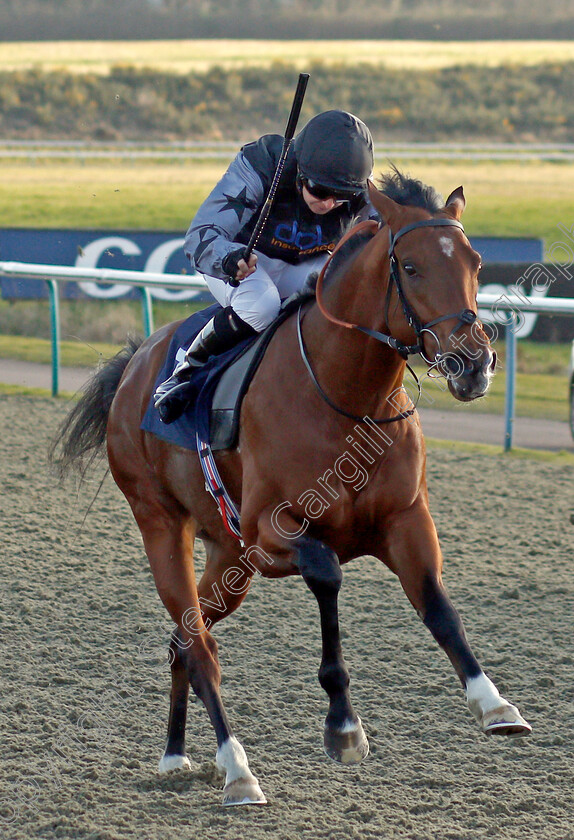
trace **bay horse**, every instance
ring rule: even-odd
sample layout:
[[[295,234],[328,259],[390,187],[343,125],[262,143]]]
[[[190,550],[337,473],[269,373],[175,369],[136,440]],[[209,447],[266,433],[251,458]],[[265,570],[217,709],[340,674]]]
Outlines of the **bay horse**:
[[[323,640],[319,680],[328,697],[323,743],[328,756],[343,763],[358,763],[368,754],[368,741],[351,703],[348,673],[341,646],[337,605],[344,563],[367,554],[378,558],[396,574],[412,606],[450,660],[464,688],[470,708],[485,734],[524,735],[532,730],[517,708],[503,698],[475,658],[459,617],[443,586],[441,550],[429,506],[425,475],[425,446],[418,416],[402,385],[408,353],[420,352],[431,367],[442,370],[454,399],[467,402],[485,395],[494,372],[495,355],[476,313],[480,256],[473,250],[460,221],[465,202],[462,186],[452,192],[444,205],[435,190],[397,172],[383,179],[381,192],[370,183],[370,199],[382,219],[356,238],[357,247],[317,282],[317,299],[306,302],[277,329],[243,399],[238,446],[215,454],[222,481],[240,510],[241,542],[229,533],[205,484],[197,453],[171,444],[139,428],[176,323],[163,328],[139,345],[132,344],[96,372],[57,438],[61,467],[87,465],[106,446],[112,476],[128,500],[140,530],[159,595],[176,626],[170,644],[171,694],[167,742],[159,768],[162,773],[191,766],[184,750],[189,685],[205,705],[217,739],[216,764],[225,774],[223,805],[262,803],[266,800],[222,706],[217,645],[210,628],[239,607],[256,572],[271,579],[300,574],[318,601]],[[207,558],[203,576],[196,582],[193,551],[196,536],[204,542]]]

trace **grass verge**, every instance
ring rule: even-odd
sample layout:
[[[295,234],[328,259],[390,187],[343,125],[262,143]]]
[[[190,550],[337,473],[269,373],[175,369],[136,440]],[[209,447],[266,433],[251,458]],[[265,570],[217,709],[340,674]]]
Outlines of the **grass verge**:
[[[566,422],[568,418],[568,397],[569,391],[567,379],[557,376],[516,374],[516,416],[528,417]],[[460,403],[453,398],[448,390],[443,390],[444,382],[426,379],[422,379],[422,395],[418,404],[420,408],[430,408],[444,411],[504,414],[506,378],[502,371],[496,375],[487,396],[472,403]],[[411,380],[405,380],[405,388],[413,399],[417,391]]]
[[[43,364],[51,364],[51,342],[43,339],[38,339],[20,336],[12,336],[0,335],[0,358],[14,359]],[[119,351],[120,345],[104,343],[69,342],[64,340],[60,346],[61,364],[65,366],[93,367],[101,360],[109,358]]]
[[[200,205],[225,170],[231,158],[231,153],[229,158],[216,163],[212,161],[190,161],[180,164],[119,161],[95,163],[0,162],[0,227],[95,229],[102,230],[166,230],[184,233]],[[439,162],[400,159],[395,161],[403,171],[435,187],[445,196],[462,183],[468,203],[463,218],[469,236],[506,236],[543,238],[547,249],[564,238],[558,224],[569,226],[574,215],[574,167],[541,161],[519,162],[465,161]],[[383,158],[376,160],[375,173],[389,172],[390,160]]]
[[[507,459],[532,460],[558,466],[574,466],[574,454],[563,450],[556,452],[515,447],[509,452],[504,452],[501,447],[485,444],[441,440],[424,436],[428,451],[444,450],[469,455],[495,457]]]
[[[75,395],[71,392],[63,391],[55,398],[53,398],[50,390],[48,389],[23,386],[0,383],[0,397],[9,396],[23,396],[56,399],[66,401],[71,400]]]

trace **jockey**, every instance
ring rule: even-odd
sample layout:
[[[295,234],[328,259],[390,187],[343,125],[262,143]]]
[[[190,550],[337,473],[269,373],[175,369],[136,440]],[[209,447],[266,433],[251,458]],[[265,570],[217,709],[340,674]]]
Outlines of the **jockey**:
[[[268,193],[282,149],[283,139],[280,135],[266,135],[242,148],[220,181],[199,209],[186,235],[184,250],[194,268],[203,273],[211,293],[223,308],[205,326],[188,349],[185,358],[176,368],[172,376],[157,388],[154,399],[164,421],[171,422],[182,413],[186,402],[180,395],[195,368],[202,366],[210,356],[224,352],[240,341],[265,329],[279,314],[281,302],[303,288],[309,274],[320,269],[351,220],[378,216],[368,200],[367,181],[373,170],[373,144],[370,131],[360,119],[345,111],[331,110],[314,116],[297,135],[289,151],[269,216],[253,251],[246,263],[246,247]],[[241,281],[236,288],[227,284],[230,278]]]

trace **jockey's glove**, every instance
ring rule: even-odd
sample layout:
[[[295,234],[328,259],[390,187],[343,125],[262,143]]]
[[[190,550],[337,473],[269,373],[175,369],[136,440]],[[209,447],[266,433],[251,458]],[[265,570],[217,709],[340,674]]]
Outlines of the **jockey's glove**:
[[[238,263],[243,259],[247,262],[247,247],[242,247],[228,253],[222,260],[222,268],[225,273],[227,283],[231,279],[235,279],[236,276],[239,269]]]

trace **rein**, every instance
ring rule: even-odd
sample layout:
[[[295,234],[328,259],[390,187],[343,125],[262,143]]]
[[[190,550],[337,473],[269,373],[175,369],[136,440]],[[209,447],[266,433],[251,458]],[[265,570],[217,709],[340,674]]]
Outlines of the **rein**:
[[[364,417],[349,412],[335,404],[326,393],[321,386],[313,370],[308,356],[301,329],[303,304],[298,308],[297,321],[297,332],[301,356],[307,370],[312,381],[322,398],[330,407],[340,414],[355,421],[362,422],[366,422]],[[390,418],[369,418],[370,421],[379,425],[399,421],[413,415],[421,395],[421,387],[418,378],[412,368],[407,364],[408,369],[416,381],[418,392],[417,400],[412,409],[408,410]]]
[[[371,232],[375,234],[380,229],[380,225],[374,220],[366,220],[349,229],[331,253],[323,266],[318,278],[316,286],[316,300],[319,309],[326,319],[337,325],[362,332],[386,344],[398,352],[405,359],[412,353],[419,352],[418,345],[408,347],[393,337],[359,325],[342,320],[331,314],[326,308],[322,298],[322,288],[325,275],[330,262],[342,246],[353,236],[362,232]]]
[[[474,323],[478,313],[466,308],[460,312],[445,315],[423,324],[407,300],[402,284],[395,251],[396,244],[401,237],[416,228],[449,226],[458,228],[464,232],[464,226],[457,220],[441,218],[437,220],[433,218],[414,222],[403,226],[394,236],[389,226],[389,246],[388,253],[390,265],[389,279],[387,287],[387,308],[389,303],[393,282],[407,322],[414,331],[418,341],[413,345],[407,345],[390,335],[337,318],[327,310],[322,297],[323,283],[328,266],[339,249],[353,236],[362,232],[371,232],[375,234],[380,230],[380,226],[375,220],[368,220],[358,223],[343,236],[321,269],[316,286],[316,302],[321,313],[330,322],[348,329],[356,330],[387,345],[396,351],[406,361],[409,355],[420,354],[427,364],[434,366],[440,363],[443,354],[437,355],[434,361],[428,360],[424,353],[424,333],[428,331],[439,342],[431,328],[449,319],[457,318],[458,322],[449,335],[450,339],[462,326]],[[309,375],[320,395],[329,406],[342,415],[354,420],[363,421],[362,417],[353,414],[339,407],[330,399],[321,386],[312,368],[306,349],[301,329],[302,319],[302,306],[298,309],[297,324],[298,338],[301,356]],[[414,378],[418,388],[418,396],[414,408],[389,418],[372,419],[374,423],[381,424],[399,421],[407,418],[415,412],[421,393],[421,388],[418,378],[408,363],[407,368]]]

